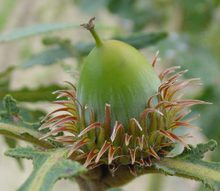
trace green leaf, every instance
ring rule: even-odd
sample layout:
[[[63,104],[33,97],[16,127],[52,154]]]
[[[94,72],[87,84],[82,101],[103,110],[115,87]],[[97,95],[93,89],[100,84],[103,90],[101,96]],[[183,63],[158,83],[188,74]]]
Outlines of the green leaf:
[[[17,158],[23,158],[32,159],[34,167],[33,171],[26,181],[18,190],[19,191],[48,191],[52,190],[54,183],[58,180],[62,178],[71,178],[80,174],[86,172],[86,168],[85,168],[77,162],[67,159],[67,153],[66,149],[61,149],[45,151],[42,151],[31,148],[17,148],[15,149],[11,149],[6,152],[6,155]]]
[[[192,1],[190,0],[185,0],[183,1],[179,1],[179,6],[181,10],[182,18],[181,27],[182,31],[193,32],[197,34],[208,28],[210,23],[211,23],[214,10],[216,7],[215,2],[212,0],[195,0],[193,6],[191,6]]]
[[[43,24],[40,24],[32,26],[15,29],[15,30],[9,33],[1,34],[0,35],[0,43],[2,43],[16,40],[33,36],[44,34],[52,32],[56,32],[80,27],[80,24],[72,23],[47,23]],[[109,26],[107,26],[98,24],[97,23],[96,28],[109,28]]]
[[[50,86],[45,86],[39,87],[35,89],[24,88],[17,90],[12,91],[6,90],[4,90],[0,91],[0,99],[3,99],[4,96],[8,94],[9,94],[14,98],[19,101],[29,102],[44,101],[54,101],[56,98],[56,96],[51,93],[61,88],[60,86],[56,85],[48,85]]]
[[[202,160],[202,159],[207,151],[211,150],[211,151],[215,149],[217,145],[216,141],[212,140],[211,139],[208,143],[204,144],[199,144],[195,147],[191,147],[191,149],[185,149],[182,154],[173,158],[165,158],[160,161],[156,162],[155,166],[163,173],[169,175],[173,175],[187,178],[200,181],[206,186],[206,188],[210,190],[214,190],[213,186],[211,185],[214,183],[220,183],[220,162],[213,162]]]
[[[17,115],[19,112],[19,108],[17,106],[16,100],[11,97],[10,95],[6,95],[3,100],[3,105],[5,109],[9,115]]]
[[[22,127],[6,123],[4,123],[0,122],[0,134],[1,134],[5,136],[12,138],[14,138],[26,141],[36,145],[40,146],[44,148],[53,148],[54,146],[50,143],[46,141],[39,139],[43,136],[42,135],[41,133],[34,130],[26,127]]]
[[[49,23],[47,24],[42,24],[29,27],[21,28],[14,31],[10,33],[2,34],[0,36],[0,43],[2,42],[6,42],[28,37],[45,33],[58,31],[70,29],[75,28],[81,27],[80,26],[79,24],[71,23]]]
[[[15,148],[17,144],[17,140],[11,138],[5,137],[4,136],[4,140],[8,147],[11,148]],[[21,170],[22,168],[23,170],[23,164],[21,160],[22,159],[16,159],[17,163]]]
[[[199,107],[198,106],[197,111],[200,112],[201,116],[205,116],[200,119],[200,124],[199,126],[203,128],[203,131],[206,136],[206,137],[215,139],[218,143],[219,145],[220,143],[220,123],[219,112],[220,98],[219,100],[220,94],[220,84],[213,84],[213,86],[207,86],[204,91],[201,97],[198,97],[199,99],[204,100],[210,100],[215,104],[213,104],[208,107],[202,107],[204,108]],[[220,147],[218,147],[216,151],[212,154],[212,160],[220,161]]]
[[[39,53],[33,56],[25,62],[21,67],[26,68],[37,65],[50,65],[55,63],[59,61],[73,56],[72,52],[68,49],[60,46],[61,47],[52,48],[45,51]],[[126,37],[113,37],[113,39],[120,40],[125,42],[133,46],[138,49],[144,48],[154,44],[163,39],[167,37],[167,33],[163,32],[160,32],[156,33],[144,33],[136,34]],[[75,45],[72,45],[72,49],[73,51],[74,49],[75,55],[84,56],[88,55],[91,50],[95,45],[94,43],[86,43],[88,44],[83,43],[79,43]]]
[[[115,0],[110,0],[108,4],[108,8],[111,12],[115,13],[119,13],[121,15],[127,15],[125,14],[130,12],[128,11],[133,12],[134,12],[136,8],[135,6],[136,2],[132,0],[123,0],[119,1]]]
[[[110,188],[112,189],[108,189],[108,191],[123,191],[123,189],[119,188]]]
[[[9,0],[1,2],[1,6],[0,19],[0,30],[2,30],[6,24],[7,22],[10,18],[11,12],[12,14],[17,2],[13,0]]]
[[[98,11],[99,9],[105,7],[103,6],[107,6],[106,5],[109,0],[93,0],[93,4],[92,2],[91,4],[89,0],[75,0],[74,3],[76,3],[77,6],[83,11],[88,14],[88,13],[92,13],[91,14]]]
[[[4,122],[8,124],[8,123],[15,124],[21,124],[29,128],[29,127],[33,129],[33,128],[35,124],[32,124],[25,122],[23,118],[25,109],[20,110],[17,106],[16,100],[14,99],[9,95],[8,95],[4,97],[2,102],[0,106],[0,122]],[[4,140],[8,147],[11,148],[15,148],[17,144],[17,140],[8,135],[8,136],[5,134]],[[17,162],[20,168],[23,169],[22,161],[19,159],[17,159]],[[5,130],[4,133],[6,133]],[[8,128],[7,130],[9,130]],[[26,117],[26,114],[25,115]]]
[[[25,108],[21,108],[17,106],[17,101],[10,95],[6,95],[0,103],[0,122],[6,123],[23,126],[38,131],[38,129],[40,125],[39,118],[45,115],[45,113],[39,110],[35,110],[33,111]]]
[[[212,53],[208,48],[204,46],[204,43],[201,43],[203,36],[195,36],[191,37],[188,35],[172,35],[171,35],[163,41],[159,42],[155,47],[155,51],[160,49],[160,56],[165,63],[169,63],[171,66],[175,65],[180,66],[184,69],[190,69],[184,76],[187,78],[201,78],[202,83],[206,86],[216,84],[215,82],[219,80],[219,63]]]
[[[162,40],[166,38],[169,35],[165,32],[156,32],[152,33],[144,33],[134,34],[130,36],[126,37],[115,37],[114,39],[123,41],[133,46],[138,49],[141,49],[152,45],[157,43],[157,42]]]
[[[40,123],[30,123],[37,120],[38,121],[40,116],[41,117],[44,116],[44,113],[40,111],[36,110],[37,111],[32,111],[27,109],[18,107],[17,105],[17,101],[10,95],[6,95],[0,103],[0,122],[8,123],[13,124],[29,127],[27,128],[35,128],[37,125],[39,128]],[[37,117],[35,120],[34,117]]]
[[[7,89],[8,89],[10,82],[10,76],[12,72],[13,72],[15,67],[14,66],[10,66],[12,67],[9,67],[4,71],[0,73],[0,83],[1,91]]]
[[[68,51],[63,47],[56,47],[54,48],[48,49],[44,51],[34,55],[26,61],[25,62],[25,63],[21,65],[23,66],[21,67],[26,68],[38,65],[50,65],[58,62],[59,61],[63,60],[67,58],[71,57],[71,55],[69,51]]]
[[[12,73],[15,68],[14,66],[9,66],[11,67],[8,67],[5,71],[0,73],[0,79],[7,77],[11,74],[11,71]]]
[[[0,110],[0,122],[15,124],[22,124],[23,122],[23,120],[19,113],[20,111],[21,110],[17,107],[17,103],[15,99],[10,95],[6,95],[1,103]]]

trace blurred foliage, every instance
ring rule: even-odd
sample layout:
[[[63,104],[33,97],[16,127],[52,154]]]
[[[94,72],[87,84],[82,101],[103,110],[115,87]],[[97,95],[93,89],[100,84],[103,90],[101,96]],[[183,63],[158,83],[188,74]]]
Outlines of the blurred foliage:
[[[102,1],[98,0],[94,0],[92,4],[90,2],[92,1],[86,0],[75,0],[75,1],[84,12],[87,12],[94,13],[100,9],[105,8],[110,12],[119,16],[123,18],[131,20],[133,24],[133,31],[139,31],[144,28],[147,23],[150,24],[161,24],[164,19],[164,13],[161,8],[161,11],[155,11],[156,8],[159,8],[156,1],[149,1],[127,0],[104,0]]]
[[[74,23],[48,23],[50,24],[45,24],[37,25],[29,27],[21,28],[9,33],[0,35],[0,42],[6,42],[15,40],[23,38],[25,38],[37,35],[44,33],[52,32],[56,31],[65,30],[73,28],[79,28],[79,25]]]
[[[5,24],[6,26],[7,20],[9,17],[11,13],[15,7],[16,3],[16,1],[12,0],[8,0],[3,2],[2,3],[0,10],[0,30],[4,29]]]
[[[53,94],[51,93],[59,89],[61,89],[61,87],[57,85],[51,85],[49,86],[44,86],[33,89],[27,88],[27,87],[17,90],[2,90],[0,93],[0,99],[1,99],[7,94],[9,94],[13,96],[16,100],[25,102],[29,102],[46,101],[51,101],[55,100],[56,96]]]
[[[191,0],[187,0],[181,1],[183,0],[178,0],[178,5],[180,8],[182,15],[183,15],[182,20],[181,30],[186,32],[190,31],[191,32],[196,33],[200,32],[208,27],[209,27],[213,14],[213,12],[216,6],[217,1],[209,0],[195,0],[192,2]]]
[[[22,66],[24,68],[33,67],[31,66],[38,65],[49,65],[54,64],[60,61],[70,57],[74,57],[78,59],[80,62],[80,58],[87,55],[95,45],[94,43],[82,43],[82,42],[75,44],[71,44],[71,42],[67,39],[62,39],[58,37],[48,37],[43,39],[43,43],[48,46],[57,46],[52,48],[51,48],[32,56],[32,57],[27,60]],[[167,33],[163,32],[158,32],[160,33],[146,33],[134,34],[127,37],[113,37],[112,39],[120,40],[125,42],[137,48],[138,49],[144,48],[156,43],[161,40],[167,37]]]

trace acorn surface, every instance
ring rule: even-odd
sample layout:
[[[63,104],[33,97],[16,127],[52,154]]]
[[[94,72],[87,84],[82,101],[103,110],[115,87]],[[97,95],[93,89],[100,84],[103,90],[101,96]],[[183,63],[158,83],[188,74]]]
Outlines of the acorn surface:
[[[97,120],[101,122],[104,120],[105,105],[110,103],[111,109],[111,120],[113,124],[117,120],[126,126],[131,118],[139,119],[139,116],[146,106],[147,100],[156,93],[160,84],[160,81],[152,66],[148,63],[143,55],[133,47],[123,42],[115,40],[108,40],[99,44],[89,53],[84,62],[80,75],[77,93],[77,98],[81,104],[88,107],[88,111],[92,111],[95,115]]]

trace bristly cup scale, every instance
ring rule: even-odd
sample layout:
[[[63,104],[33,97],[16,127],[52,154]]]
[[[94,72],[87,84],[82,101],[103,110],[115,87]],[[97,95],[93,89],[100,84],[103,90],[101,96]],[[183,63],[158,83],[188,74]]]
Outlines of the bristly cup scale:
[[[130,169],[130,173],[135,173],[135,168],[141,168],[150,167],[154,161],[167,156],[177,142],[183,144],[186,148],[188,146],[184,139],[185,135],[175,135],[174,130],[180,127],[191,127],[190,121],[194,118],[186,118],[190,112],[189,107],[193,105],[207,103],[199,100],[182,99],[182,94],[178,93],[183,89],[192,83],[199,83],[198,78],[180,81],[180,77],[187,71],[174,72],[180,67],[172,67],[167,69],[158,75],[154,70],[154,66],[157,60],[156,56],[152,65],[147,62],[142,54],[133,47],[123,42],[112,40],[102,41],[99,37],[95,30],[93,22],[94,18],[82,26],[90,31],[96,42],[96,46],[89,54],[85,60],[80,75],[79,83],[77,88],[71,85],[71,89],[57,91],[59,98],[64,97],[65,99],[54,102],[62,107],[48,114],[41,129],[48,128],[50,131],[43,138],[53,137],[57,141],[69,148],[69,158],[80,162],[89,169],[95,169],[101,166],[108,167],[113,172],[117,173],[116,169],[125,168]]]

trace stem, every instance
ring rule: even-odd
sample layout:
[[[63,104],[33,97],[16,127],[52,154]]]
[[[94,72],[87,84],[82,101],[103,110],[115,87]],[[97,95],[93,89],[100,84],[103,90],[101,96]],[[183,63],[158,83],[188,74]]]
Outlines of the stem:
[[[80,187],[80,191],[105,191],[110,188],[120,187],[121,186],[126,184],[137,177],[138,176],[145,174],[150,173],[157,173],[160,172],[153,168],[149,167],[136,172],[137,176],[133,176],[135,175],[130,172],[130,170],[128,166],[120,166],[118,170],[116,171],[114,175],[113,175],[111,171],[109,170],[108,165],[103,165],[101,166],[96,168],[87,172],[87,173],[82,175],[75,178]]]
[[[161,158],[161,160],[154,160],[153,165],[149,167],[137,168],[132,165],[123,165],[118,167],[116,171],[112,172],[108,165],[103,165],[89,171],[85,174],[80,175],[76,180],[79,184],[81,191],[94,191],[98,190],[100,191],[104,191],[110,188],[120,187],[126,184],[138,176],[151,173],[156,174],[161,174],[186,178],[203,182],[205,186],[212,189],[213,187],[208,183],[211,182],[220,183],[220,172],[219,174],[220,166],[220,162],[211,162],[202,160],[198,157],[208,150],[212,150],[217,143],[212,140],[208,143],[209,148],[201,148],[194,153],[194,154],[199,155],[196,159],[194,155],[188,156],[185,152],[178,157],[174,158]],[[163,179],[159,181],[157,177],[154,181],[150,189],[155,190],[159,190]],[[195,152],[195,151],[190,152]]]
[[[104,191],[107,189],[103,188],[103,185],[96,181],[93,181],[81,178],[82,177],[79,177],[75,178],[79,186],[80,190],[81,191]]]
[[[162,191],[163,182],[164,178],[164,175],[158,174],[154,174],[152,175],[151,175],[149,180],[150,180],[148,185],[148,189],[146,190],[153,191]]]
[[[88,23],[80,25],[82,26],[88,30],[89,30],[95,40],[96,44],[98,47],[102,46],[103,43],[95,29],[95,26],[93,22],[95,19],[95,17],[94,17],[90,19]]]
[[[100,167],[96,168],[87,172],[86,174],[82,174],[82,175],[75,178],[79,186],[80,190],[81,191],[105,191],[106,189],[106,187],[104,186],[100,180],[102,176],[102,169],[103,168]]]

